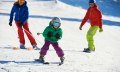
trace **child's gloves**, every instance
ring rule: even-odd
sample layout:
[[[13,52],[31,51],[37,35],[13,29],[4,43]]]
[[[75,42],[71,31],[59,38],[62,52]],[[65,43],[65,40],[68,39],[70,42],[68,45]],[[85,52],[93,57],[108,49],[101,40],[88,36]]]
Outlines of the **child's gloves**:
[[[101,28],[100,27],[99,32],[103,32],[103,29]]]
[[[58,33],[55,35],[56,39],[60,39],[60,34]]]
[[[47,34],[47,37],[50,37],[48,38],[52,37],[53,34],[50,30]]]

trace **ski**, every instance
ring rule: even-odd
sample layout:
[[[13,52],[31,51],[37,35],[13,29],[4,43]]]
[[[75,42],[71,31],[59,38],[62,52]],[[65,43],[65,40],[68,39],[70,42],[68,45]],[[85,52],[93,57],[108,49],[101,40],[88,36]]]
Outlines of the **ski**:
[[[59,65],[60,66],[64,63],[62,62],[60,62]]]
[[[17,47],[13,47],[13,50],[20,50],[22,48]],[[30,47],[26,47],[25,50],[34,50],[34,49]]]

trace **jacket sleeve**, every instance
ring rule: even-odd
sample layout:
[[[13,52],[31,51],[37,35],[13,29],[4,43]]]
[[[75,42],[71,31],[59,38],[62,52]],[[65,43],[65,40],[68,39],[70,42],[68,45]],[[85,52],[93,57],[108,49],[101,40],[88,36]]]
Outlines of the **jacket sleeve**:
[[[90,9],[88,9],[86,14],[83,20],[82,21],[81,25],[79,26],[82,27],[84,25],[89,18],[90,13]]]
[[[62,32],[63,34],[61,27],[58,33],[60,36],[60,40],[62,37]]]
[[[102,14],[99,10],[99,18],[100,16],[99,21],[99,28],[102,28]]]
[[[43,37],[47,38],[47,34],[49,30],[49,25],[48,28],[47,26],[43,32]]]
[[[10,17],[9,21],[11,21],[12,23],[13,19],[13,18],[15,10],[15,6],[13,6],[10,13]]]
[[[23,17],[22,15],[22,20],[20,21],[24,24],[28,19],[29,15],[28,7],[26,6],[24,13]]]

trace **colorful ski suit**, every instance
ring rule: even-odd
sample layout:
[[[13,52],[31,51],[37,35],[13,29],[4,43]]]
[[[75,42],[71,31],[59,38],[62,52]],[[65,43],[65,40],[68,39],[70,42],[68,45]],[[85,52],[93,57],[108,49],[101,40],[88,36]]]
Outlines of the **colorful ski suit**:
[[[86,36],[88,43],[88,48],[91,50],[95,50],[94,41],[94,39],[93,38],[96,33],[98,29],[98,28],[102,28],[102,15],[100,11],[98,9],[96,3],[94,7],[90,7],[87,11],[87,12],[83,20],[82,21],[81,25],[79,26],[81,27],[85,24],[88,19],[89,19],[91,26],[87,33],[87,36]]]
[[[61,39],[62,35],[62,29],[60,28],[56,29],[54,28],[50,25],[47,27],[46,28],[43,33],[43,35],[45,39],[45,43],[41,49],[40,54],[40,55],[45,56],[47,52],[47,51],[49,48],[50,44],[53,46],[58,56],[59,57],[63,57],[64,55],[63,51],[59,46],[59,45],[57,41],[60,39]],[[51,33],[51,34],[50,35],[50,33]],[[57,35],[58,35],[58,36],[57,37]]]

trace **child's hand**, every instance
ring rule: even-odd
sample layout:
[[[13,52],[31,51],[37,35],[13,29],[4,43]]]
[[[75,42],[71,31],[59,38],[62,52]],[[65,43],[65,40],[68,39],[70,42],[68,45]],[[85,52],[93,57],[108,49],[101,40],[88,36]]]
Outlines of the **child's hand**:
[[[48,36],[49,38],[53,36],[53,34],[50,30],[47,34],[47,38]]]
[[[54,36],[58,39],[60,39],[60,34],[58,33]]]

